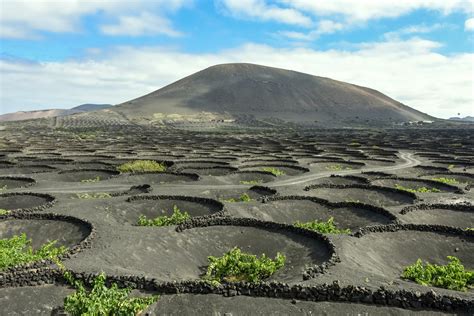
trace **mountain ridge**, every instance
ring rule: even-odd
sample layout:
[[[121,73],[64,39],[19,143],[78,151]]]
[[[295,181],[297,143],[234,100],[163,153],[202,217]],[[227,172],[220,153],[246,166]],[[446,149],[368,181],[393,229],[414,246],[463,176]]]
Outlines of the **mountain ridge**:
[[[49,109],[26,111],[19,111],[15,112],[7,113],[0,115],[0,122],[13,121],[19,121],[33,119],[54,117],[72,115],[72,114],[83,113],[91,111],[96,111],[106,109],[111,107],[111,104],[92,104],[88,103],[86,104],[82,104],[78,106],[74,107],[70,109]]]
[[[150,117],[159,114],[197,115],[199,113],[215,113],[231,116],[249,115],[257,117],[272,117],[289,121],[324,121],[373,120],[392,122],[427,120],[433,120],[433,117],[409,107],[376,90],[323,77],[277,68],[245,63],[223,64],[212,66],[185,77],[148,94],[115,106],[111,109],[131,118]]]

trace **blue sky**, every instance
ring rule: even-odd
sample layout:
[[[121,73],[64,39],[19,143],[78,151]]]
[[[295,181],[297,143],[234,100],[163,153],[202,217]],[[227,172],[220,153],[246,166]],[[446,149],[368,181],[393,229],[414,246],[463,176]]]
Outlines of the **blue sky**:
[[[472,0],[413,0],[409,1],[369,0],[217,0],[213,1],[171,0],[103,1],[77,0],[3,0],[0,5],[0,114],[20,110],[70,107],[83,103],[120,103],[150,92],[189,74],[215,64],[229,62],[250,62],[305,72],[374,88],[412,107],[439,117],[474,115],[474,25]]]

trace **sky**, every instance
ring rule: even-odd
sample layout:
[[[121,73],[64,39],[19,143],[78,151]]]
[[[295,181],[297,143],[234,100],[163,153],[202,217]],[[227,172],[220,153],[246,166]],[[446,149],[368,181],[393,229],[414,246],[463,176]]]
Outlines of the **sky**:
[[[234,62],[246,62],[294,70],[373,88],[413,108],[440,118],[474,115],[474,0],[178,0],[1,0],[0,5],[0,114],[17,111],[56,108],[68,108],[85,103],[121,103],[149,93],[190,74],[216,64]]]

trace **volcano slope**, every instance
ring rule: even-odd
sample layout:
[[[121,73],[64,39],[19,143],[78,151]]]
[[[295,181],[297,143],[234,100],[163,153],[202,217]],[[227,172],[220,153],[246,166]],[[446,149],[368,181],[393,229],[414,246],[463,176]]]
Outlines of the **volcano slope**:
[[[474,290],[458,291],[423,285],[401,278],[404,268],[419,259],[438,264],[447,264],[447,256],[457,256],[468,270],[474,270],[474,232],[466,229],[474,227],[473,193],[471,189],[473,174],[467,171],[474,158],[473,141],[467,130],[319,130],[308,131],[254,130],[198,132],[175,129],[112,124],[98,119],[96,128],[17,128],[13,126],[0,132],[0,239],[25,233],[35,249],[54,239],[69,250],[59,258],[67,269],[86,284],[102,271],[121,286],[131,287],[136,295],[160,294],[160,299],[145,310],[151,315],[224,314],[240,315],[259,314],[328,314],[411,315],[472,314],[474,310]],[[48,259],[27,264],[20,264],[0,271],[0,315],[61,313],[64,298],[74,291],[65,281],[59,268]],[[273,258],[279,251],[286,256],[285,266],[268,278],[256,283],[224,281],[219,285],[202,282],[202,275],[208,264],[207,256],[220,256],[236,246],[259,257],[263,253]],[[153,217],[172,214],[176,207],[191,217],[182,224],[160,227],[138,226],[140,216]],[[331,218],[342,229],[351,230],[343,234],[322,234],[295,227],[295,222],[326,221]],[[151,159],[165,168],[147,172],[129,173],[118,167],[124,163]]]
[[[331,126],[335,124],[356,124],[361,122],[368,125],[413,121],[432,120],[436,119],[402,104],[375,90],[343,82],[288,70],[252,64],[236,63],[213,66],[184,78],[154,92],[111,108],[115,112],[134,121],[149,120],[157,122],[184,121],[196,122],[210,120],[240,120],[253,119],[267,121],[282,121],[327,124]]]

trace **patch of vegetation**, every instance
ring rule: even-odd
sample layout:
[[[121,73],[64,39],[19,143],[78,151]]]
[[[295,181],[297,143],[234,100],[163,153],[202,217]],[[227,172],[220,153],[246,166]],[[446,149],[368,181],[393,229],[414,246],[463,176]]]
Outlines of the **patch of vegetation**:
[[[447,184],[459,184],[459,183],[456,179],[452,178],[441,177],[439,178],[432,178],[431,180]]]
[[[423,264],[422,260],[418,259],[415,264],[407,267],[403,270],[402,278],[414,281],[419,284],[427,286],[427,285],[460,291],[465,291],[474,286],[474,271],[466,271],[458,258],[453,256],[448,256],[449,263],[445,265],[441,265],[431,264],[427,262]]]
[[[26,235],[24,232],[23,234],[14,236],[10,238],[0,239],[0,271],[10,267],[16,266],[22,264],[33,262],[45,259],[53,259],[66,252],[67,248],[63,246],[59,247],[55,247],[56,240],[46,243],[37,250],[33,250],[31,243],[32,243],[31,239],[27,239]]]
[[[0,209],[0,215],[6,215],[10,213],[10,211],[5,209]]]
[[[261,179],[257,179],[255,180],[251,180],[247,181],[243,180],[240,181],[240,184],[251,185],[255,185],[260,184],[264,181]]]
[[[265,167],[261,169],[263,171],[271,173],[276,176],[281,176],[286,174],[285,172],[277,168],[271,167]]]
[[[395,184],[395,188],[401,190],[413,193],[436,193],[441,192],[440,190],[436,188],[432,188],[422,187],[412,189],[412,188],[405,187],[401,185],[397,184]]]
[[[112,196],[112,195],[108,193],[102,192],[103,193],[98,192],[100,193],[77,193],[76,196],[77,198],[82,199],[94,199],[111,198]]]
[[[248,202],[252,201],[252,198],[246,193],[244,193],[240,195],[239,198],[233,198],[226,199],[223,201],[228,202]]]
[[[131,161],[123,164],[117,167],[118,168],[116,169],[122,173],[127,173],[148,172],[162,172],[166,171],[166,166],[162,163],[157,162],[152,160],[134,160],[136,161]]]
[[[448,169],[452,169],[456,166],[454,164],[450,164],[448,167]]]
[[[338,164],[333,164],[335,165],[326,166],[326,168],[327,170],[336,171],[348,170],[352,170],[352,168],[350,167],[343,167],[342,165]]]
[[[109,287],[106,286],[106,276],[103,272],[93,280],[91,289],[87,290],[83,283],[79,280],[75,279],[69,271],[66,271],[62,263],[56,260],[56,263],[63,273],[64,278],[77,290],[73,293],[64,298],[64,305],[65,311],[74,316],[79,315],[95,315],[99,316],[114,315],[140,315],[142,311],[159,299],[158,295],[146,297],[129,297],[132,288],[119,288],[115,282]]]
[[[469,231],[474,231],[474,228],[467,228],[464,230]]]
[[[86,179],[81,180],[82,183],[93,183],[97,182],[101,180],[99,176],[94,177],[96,178]]]
[[[350,203],[361,203],[360,200],[356,199],[346,199],[345,202]]]
[[[163,226],[178,225],[182,223],[191,218],[191,216],[186,212],[182,212],[175,204],[173,207],[173,214],[170,216],[165,216],[167,215],[157,217],[153,219],[149,219],[144,215],[140,215],[138,220],[137,225],[142,226]]]
[[[209,265],[204,279],[214,284],[218,284],[223,281],[228,282],[236,282],[240,281],[257,282],[269,277],[275,273],[279,269],[284,266],[286,260],[286,256],[278,252],[274,260],[263,254],[259,259],[257,256],[243,252],[237,247],[235,247],[220,257],[208,256]]]
[[[3,185],[5,186],[0,187],[0,191],[7,190],[7,185]]]
[[[96,139],[98,135],[94,132],[81,132],[74,135],[80,140],[94,140]]]
[[[295,222],[294,226],[314,231],[322,233],[341,234],[350,234],[352,230],[348,229],[338,229],[334,223],[334,219],[335,218],[331,217],[325,222],[316,220],[304,223],[299,221]]]
[[[358,142],[353,142],[349,144],[349,146],[353,146],[356,147],[357,145],[357,147],[362,145]]]

